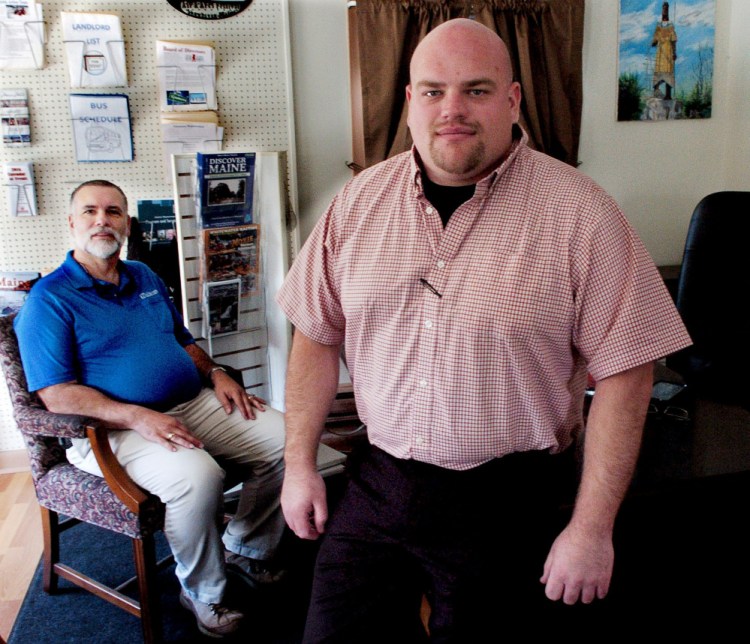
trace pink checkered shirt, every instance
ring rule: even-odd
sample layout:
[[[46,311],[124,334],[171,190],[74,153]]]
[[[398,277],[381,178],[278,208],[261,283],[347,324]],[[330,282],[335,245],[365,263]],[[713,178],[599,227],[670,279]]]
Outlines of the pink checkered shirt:
[[[292,268],[276,300],[299,331],[321,344],[345,344],[359,415],[367,425],[370,442],[393,455],[462,471],[511,452],[548,449],[554,453],[568,447],[582,427],[582,404],[587,369],[597,380],[662,357],[691,343],[651,258],[613,200],[588,178],[573,169],[527,147],[523,138],[500,168],[477,184],[474,197],[457,209],[444,230],[438,214],[422,194],[420,169],[412,152],[401,154],[358,175],[344,187],[317,225]]]

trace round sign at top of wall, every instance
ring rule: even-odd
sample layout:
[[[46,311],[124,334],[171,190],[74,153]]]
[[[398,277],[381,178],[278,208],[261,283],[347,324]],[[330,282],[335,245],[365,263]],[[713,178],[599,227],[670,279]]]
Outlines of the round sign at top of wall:
[[[252,3],[252,0],[243,0],[239,1],[231,0],[218,0],[214,1],[198,0],[167,0],[170,5],[182,13],[190,17],[207,20],[218,20],[228,18],[234,16],[243,11]]]

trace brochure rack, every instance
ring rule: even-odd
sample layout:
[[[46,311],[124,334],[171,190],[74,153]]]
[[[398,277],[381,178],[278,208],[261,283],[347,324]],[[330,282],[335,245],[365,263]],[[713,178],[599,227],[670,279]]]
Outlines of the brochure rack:
[[[283,409],[286,363],[291,344],[291,329],[285,317],[272,297],[278,290],[288,269],[289,259],[287,237],[286,154],[277,152],[258,152],[256,156],[255,180],[257,185],[259,223],[262,229],[261,240],[261,287],[260,294],[241,299],[238,332],[217,337],[204,337],[203,332],[204,325],[200,294],[200,272],[201,258],[195,203],[195,187],[193,171],[195,155],[172,155],[172,167],[177,235],[183,298],[183,315],[186,325],[202,346],[214,359],[242,371],[245,386],[267,400],[272,407]]]

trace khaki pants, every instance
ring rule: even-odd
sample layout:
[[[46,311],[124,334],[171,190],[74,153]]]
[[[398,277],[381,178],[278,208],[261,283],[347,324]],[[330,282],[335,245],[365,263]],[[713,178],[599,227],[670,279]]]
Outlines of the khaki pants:
[[[175,453],[147,440],[134,431],[111,431],[109,440],[117,459],[136,483],[159,497],[166,505],[165,533],[176,561],[176,573],[183,587],[191,597],[205,603],[217,603],[222,600],[226,584],[223,555],[217,520],[221,512],[223,491],[227,485],[243,482],[237,513],[227,527],[223,537],[223,545],[232,552],[256,559],[267,559],[273,556],[283,533],[285,525],[279,502],[283,473],[284,424],[282,414],[272,409],[256,413],[256,420],[245,420],[237,410],[228,416],[210,389],[204,389],[197,397],[166,412],[180,420],[204,443],[205,449],[188,449],[179,447]],[[92,474],[102,476],[87,439],[77,439],[67,453],[71,463]]]

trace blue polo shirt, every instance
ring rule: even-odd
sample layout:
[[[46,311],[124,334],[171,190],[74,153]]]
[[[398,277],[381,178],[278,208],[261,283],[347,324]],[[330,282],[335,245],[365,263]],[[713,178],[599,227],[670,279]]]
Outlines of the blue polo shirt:
[[[184,347],[194,341],[168,296],[166,288],[158,276],[141,262],[119,262],[120,282],[117,286],[92,278],[73,257],[71,251],[58,269],[35,284],[15,321],[24,370],[31,391],[62,383],[74,381],[95,388],[115,400],[133,403],[159,410],[165,410],[196,397],[202,388],[199,372]]]

